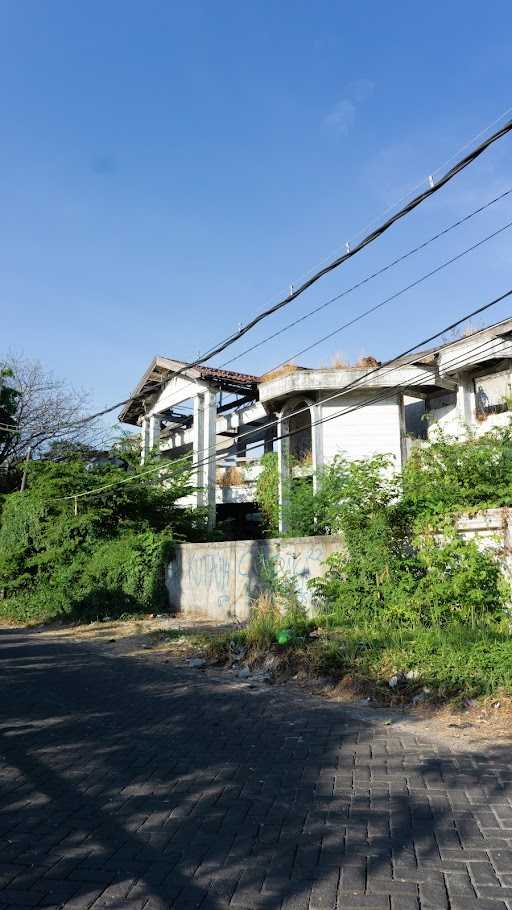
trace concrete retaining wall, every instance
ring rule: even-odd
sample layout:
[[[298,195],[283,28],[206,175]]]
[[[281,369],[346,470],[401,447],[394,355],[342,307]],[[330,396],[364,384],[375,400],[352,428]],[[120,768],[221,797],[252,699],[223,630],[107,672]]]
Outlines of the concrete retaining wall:
[[[308,580],[323,574],[325,558],[342,547],[342,538],[334,537],[310,537],[256,541],[250,540],[215,543],[183,544],[177,545],[175,556],[167,570],[167,584],[171,605],[186,616],[206,617],[219,620],[248,619],[251,601],[262,588],[261,569],[262,560],[276,560],[278,571],[296,577],[302,601],[307,607],[311,608],[311,594],[307,587]]]
[[[324,562],[327,556],[343,547],[341,537],[307,537],[258,541],[249,540],[219,543],[177,544],[175,558],[167,569],[167,584],[171,605],[186,616],[206,617],[222,621],[248,619],[251,601],[262,588],[261,559],[274,559],[280,572],[296,578],[303,603],[311,609],[311,593],[307,586],[308,580],[321,575],[325,570]],[[474,540],[482,549],[492,549],[499,558],[505,576],[512,580],[512,510],[507,508],[484,510],[472,516],[461,516],[455,525],[461,537]]]
[[[503,507],[492,509],[483,510],[471,516],[461,516],[456,523],[457,532],[463,539],[474,540],[481,549],[491,549],[499,559],[503,573],[508,579],[512,581],[512,512],[510,508]]]

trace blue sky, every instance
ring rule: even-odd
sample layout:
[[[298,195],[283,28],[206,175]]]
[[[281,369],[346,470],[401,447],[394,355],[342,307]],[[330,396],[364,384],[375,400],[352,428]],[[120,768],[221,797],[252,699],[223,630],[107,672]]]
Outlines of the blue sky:
[[[186,3],[79,0],[7,0],[0,6],[0,191],[2,203],[0,257],[1,353],[10,349],[38,359],[73,384],[90,390],[92,406],[102,406],[127,395],[155,353],[189,360],[227,334],[340,249],[394,203],[512,105],[512,56],[510,52],[512,6],[496,0],[487,16],[481,3],[349,3],[332,2]],[[388,357],[512,286],[512,230],[370,318],[302,358],[307,365],[328,364],[336,352],[352,360],[365,352]],[[248,337],[230,357],[359,279],[512,184],[512,138],[506,139],[383,239]],[[233,369],[262,372],[512,218],[510,198],[393,271],[232,365]],[[511,305],[498,308],[487,321],[509,315]]]

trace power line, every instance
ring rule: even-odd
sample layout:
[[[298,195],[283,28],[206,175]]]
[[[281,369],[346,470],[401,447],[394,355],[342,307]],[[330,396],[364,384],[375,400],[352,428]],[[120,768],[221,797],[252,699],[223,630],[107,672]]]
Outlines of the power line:
[[[418,342],[404,351],[369,371],[365,375],[354,380],[336,391],[333,395],[323,399],[319,403],[323,405],[329,401],[338,398],[367,380],[372,375],[379,372],[387,367],[393,367],[388,373],[401,367],[395,362],[405,357],[414,351],[445,335],[468,320],[483,313],[512,295],[512,288],[498,297],[466,314],[434,334]],[[59,501],[75,500],[90,495],[95,495],[109,488],[136,480],[141,477],[166,469],[160,464],[135,475],[75,494],[49,500],[54,502]],[[315,426],[356,410],[374,401],[389,398],[394,388],[386,390],[382,395],[371,401],[360,404],[351,409],[316,421]],[[273,420],[267,424],[240,435],[238,439],[254,434],[277,424],[279,420]],[[217,453],[215,452],[201,461],[190,465],[191,470],[201,466],[213,459],[217,460]],[[189,461],[190,453],[180,458],[171,461],[172,466]],[[286,419],[308,411],[310,407],[306,406],[290,413]],[[287,438],[296,434],[299,430],[280,435],[277,439]],[[403,382],[395,386],[396,390],[404,386]],[[425,372],[426,377],[432,376],[430,372]],[[407,383],[404,387],[410,387],[412,383]]]
[[[391,226],[411,212],[423,202],[437,192],[483,153],[491,145],[507,134],[512,130],[512,119],[485,140],[451,168],[435,183],[419,194],[392,216],[353,247],[330,262],[295,289],[285,298],[279,301],[256,316],[214,349],[212,349],[198,361],[193,362],[192,366],[198,365],[218,354],[245,334],[263,320],[289,304],[320,279],[334,270],[384,234]]]
[[[391,395],[401,389],[411,388],[422,383],[422,377],[421,373],[414,383],[404,382],[387,389],[379,395],[344,410],[336,412],[332,415],[321,418],[311,423],[311,428],[347,415],[381,401],[389,400]],[[95,495],[115,486],[137,480],[142,476],[164,471],[166,467],[160,464],[131,477],[127,477],[81,493],[74,494],[49,501],[57,501],[76,500],[88,495]],[[485,348],[489,341],[485,341],[464,354],[447,361],[445,366],[463,366],[470,361],[475,352]],[[212,460],[219,461],[223,454],[215,452],[201,461],[190,464],[191,471],[206,464]],[[274,437],[274,442],[289,438],[299,433],[303,430],[299,428]],[[192,456],[192,452],[175,460],[169,460],[169,466],[175,466],[188,461]],[[339,389],[333,396],[323,399],[318,403],[322,405],[335,398],[340,397]],[[286,416],[287,419],[310,409],[306,408],[293,412]],[[423,379],[431,378],[431,371],[423,371]],[[246,447],[251,450],[260,446],[260,441]],[[253,430],[244,435],[252,435],[259,430]],[[280,421],[275,420],[268,426],[275,425]],[[398,364],[394,369],[400,369]]]
[[[371,314],[397,299],[408,291],[416,287],[422,283],[484,244],[512,227],[512,220],[499,229],[449,259],[398,291],[362,312],[332,331],[323,336],[278,364],[273,369],[275,370],[292,360],[311,350]]]
[[[511,187],[483,205],[465,215],[417,246],[403,254],[354,285],[329,299],[300,317],[220,365],[223,368],[235,362],[247,354],[279,336],[298,324],[378,277],[447,234],[508,196],[512,193]],[[489,235],[393,295],[376,305],[367,309],[335,330],[332,335],[337,334],[389,303],[396,299],[404,293],[480,246],[511,226],[512,222],[490,235]],[[292,355],[271,368],[270,372],[274,370],[311,349],[329,338],[329,334],[311,345]],[[177,389],[174,394],[178,393],[181,389]],[[186,387],[184,383],[182,390]]]
[[[319,312],[380,276],[427,247],[435,241],[489,208],[496,203],[512,193],[512,189],[508,189],[483,205],[464,216],[429,238],[355,284],[318,305],[304,314],[250,347],[245,349],[234,357],[222,363],[220,367],[224,367],[268,343]]]
[[[353,247],[324,266],[295,289],[286,297],[261,312],[243,325],[234,333],[198,358],[186,364],[173,374],[174,379],[193,368],[203,364],[232,345],[265,319],[287,306],[323,277],[339,267],[381,236],[395,224],[436,193],[482,154],[493,144],[506,135],[512,130],[512,119],[497,130],[449,169],[442,177],[416,196]],[[131,402],[144,398],[143,394],[139,393],[68,425],[69,427],[83,424],[105,415]],[[167,379],[161,382],[156,388],[166,385]]]
[[[493,120],[484,127],[475,135],[471,137],[440,165],[436,169],[432,170],[432,177],[434,177],[452,161],[456,159],[462,152],[509,115],[512,111],[512,107],[509,107]],[[426,184],[427,178],[423,177],[421,181],[412,186],[390,205],[389,205],[362,228],[349,240],[353,241],[364,235],[370,227],[378,223],[381,218],[404,202],[417,190]],[[294,283],[298,283],[302,278],[312,274],[335,255],[339,248],[339,244],[328,256],[323,258],[317,266],[312,267],[303,273]]]
[[[355,284],[329,299],[237,355],[221,364],[221,369],[277,337],[298,324],[375,279],[462,225],[512,194],[512,188],[509,188],[444,228],[424,241]],[[272,368],[277,369],[284,364],[310,350],[324,341],[356,323],[406,292],[480,246],[511,226],[511,222],[444,263],[394,294],[363,312],[305,348],[292,355]],[[4,424],[0,426],[0,432],[9,432],[14,435],[22,433],[22,428]],[[31,433],[36,430],[33,426]],[[117,436],[112,436],[113,441]]]
[[[452,161],[456,159],[465,149],[469,147],[488,131],[512,112],[512,107],[508,107],[505,111],[480,131],[469,139],[461,146],[447,159],[433,171],[431,176],[434,178],[441,171]],[[408,198],[408,196],[424,185],[424,179],[412,187],[398,200],[393,204],[384,210],[383,215]],[[360,236],[375,223],[375,219],[368,223],[364,228],[359,231],[356,237]]]

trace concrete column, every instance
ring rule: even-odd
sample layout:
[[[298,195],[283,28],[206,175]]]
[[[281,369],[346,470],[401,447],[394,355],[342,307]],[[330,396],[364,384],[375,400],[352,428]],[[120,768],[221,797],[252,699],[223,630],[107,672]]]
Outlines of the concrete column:
[[[323,425],[318,423],[321,419],[321,404],[317,403],[310,404],[311,426],[312,454],[313,480],[314,493],[317,491],[318,483],[317,471],[321,471],[324,462],[323,455]]]
[[[147,457],[150,449],[149,438],[149,420],[147,417],[143,417],[141,425],[141,464],[144,464]]]
[[[287,434],[289,430],[289,425],[288,420],[281,415],[278,415],[277,429],[278,465],[279,517],[279,529],[280,533],[286,533],[286,519],[284,515],[284,507],[286,504],[286,498],[289,479],[289,437],[283,439],[282,436]]]
[[[203,457],[204,459],[204,399],[202,394],[198,394],[193,400],[193,463],[198,466],[193,470],[192,481],[195,488],[196,507],[202,507],[204,502]]]
[[[473,426],[476,420],[475,413],[475,399],[473,382],[471,376],[466,373],[459,373],[457,376],[457,412],[459,420],[463,425]]]
[[[399,418],[400,448],[401,462],[400,468],[402,469],[405,465],[408,455],[408,445],[406,429],[404,394],[402,393],[398,393],[397,400],[398,402]]]
[[[160,441],[161,419],[159,415],[151,415],[149,422],[149,449],[157,455],[159,452]]]
[[[217,406],[217,394],[212,390],[208,390],[204,393],[203,406],[203,417],[204,439],[203,447],[205,462],[203,472],[203,479],[205,491],[204,501],[208,511],[208,530],[212,530],[215,526],[216,520],[216,428]]]

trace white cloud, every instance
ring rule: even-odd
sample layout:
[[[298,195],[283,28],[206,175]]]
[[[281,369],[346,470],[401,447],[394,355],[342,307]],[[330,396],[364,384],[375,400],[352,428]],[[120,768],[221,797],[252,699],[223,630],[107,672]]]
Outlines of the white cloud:
[[[367,79],[360,79],[350,83],[345,87],[344,96],[335,105],[331,111],[324,119],[324,125],[334,130],[344,136],[348,135],[354,124],[358,105],[367,100],[374,90],[374,83]]]
[[[349,99],[342,99],[325,118],[324,122],[326,126],[334,128],[342,135],[347,135],[354,124],[356,107]]]

